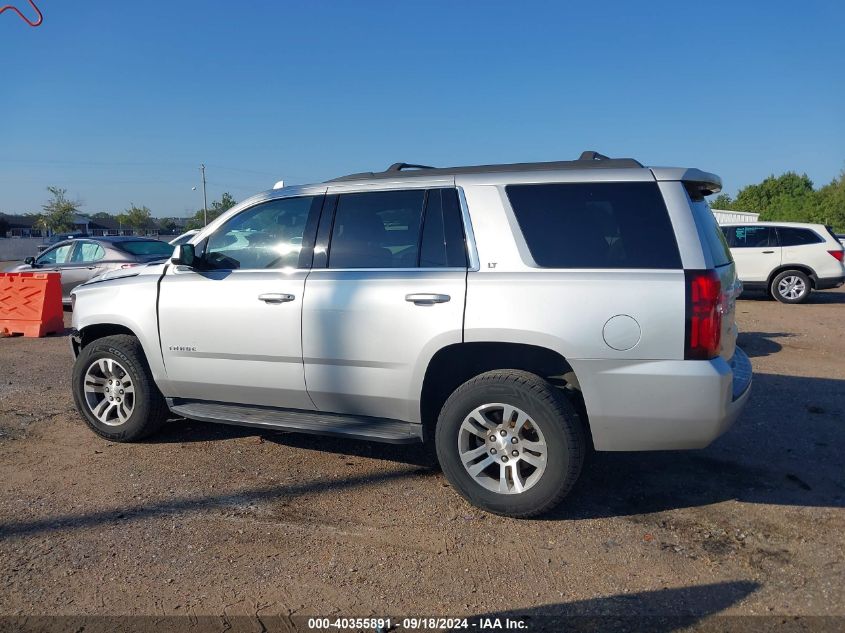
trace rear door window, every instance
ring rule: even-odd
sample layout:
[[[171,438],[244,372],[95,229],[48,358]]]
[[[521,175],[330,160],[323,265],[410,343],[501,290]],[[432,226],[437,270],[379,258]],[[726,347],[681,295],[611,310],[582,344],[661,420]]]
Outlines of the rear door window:
[[[507,195],[529,250],[537,265],[548,268],[645,269],[680,269],[682,265],[675,236],[664,200],[655,182],[624,182],[620,183],[567,183],[512,185],[506,187]]]
[[[820,243],[824,240],[814,232],[808,229],[792,227],[777,227],[777,232],[781,246],[794,246]]]
[[[105,252],[101,245],[93,242],[79,242],[76,250],[73,255],[73,262],[85,263],[89,263],[97,261],[101,259],[105,256]]]
[[[327,267],[334,269],[353,268],[414,268],[418,265],[421,225],[425,189],[340,194],[332,229]]]

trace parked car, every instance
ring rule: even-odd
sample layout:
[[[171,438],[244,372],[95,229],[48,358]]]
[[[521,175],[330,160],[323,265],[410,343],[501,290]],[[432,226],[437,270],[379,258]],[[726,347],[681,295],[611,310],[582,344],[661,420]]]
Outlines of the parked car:
[[[45,239],[46,240],[37,246],[37,253],[41,253],[57,243],[67,240],[88,237],[87,233],[83,232],[72,232],[70,233],[61,233],[55,234]]]
[[[59,242],[36,257],[28,257],[23,264],[10,268],[11,272],[37,271],[42,272],[56,271],[61,273],[63,303],[71,303],[70,293],[75,287],[111,269],[125,269],[153,261],[166,259],[173,253],[173,246],[155,239],[134,237],[78,237]]]
[[[745,288],[763,290],[782,303],[801,303],[807,300],[812,290],[830,289],[841,286],[845,280],[845,266],[843,262],[843,246],[828,227],[819,224],[757,222],[721,225],[736,264],[737,273]]]
[[[188,242],[192,238],[200,232],[196,229],[192,229],[185,232],[173,239],[168,242],[174,246],[183,244]]]
[[[397,164],[383,172],[358,174],[319,184],[270,190],[244,201],[214,221],[164,264],[111,273],[75,288],[73,395],[81,416],[94,432],[112,441],[135,441],[154,433],[169,416],[395,443],[432,442],[447,479],[473,505],[518,518],[542,513],[560,502],[578,478],[589,444],[601,451],[688,449],[705,447],[732,424],[748,398],[752,370],[747,357],[736,345],[735,300],[740,288],[728,247],[703,196],[721,189],[719,177],[696,169],[645,167],[636,161],[586,153],[576,161],[436,169]]]

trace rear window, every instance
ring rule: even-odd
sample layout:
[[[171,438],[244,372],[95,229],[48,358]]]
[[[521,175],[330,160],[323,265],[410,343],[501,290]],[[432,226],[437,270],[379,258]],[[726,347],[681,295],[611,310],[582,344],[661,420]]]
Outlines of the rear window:
[[[124,251],[137,256],[155,256],[168,257],[173,253],[174,246],[157,240],[140,240],[115,243],[115,246]]]
[[[794,246],[820,243],[825,241],[813,231],[807,229],[791,227],[777,227],[779,241],[781,246]]]
[[[673,230],[664,201],[655,182],[633,182],[629,183],[561,183],[506,186],[506,192],[528,247],[535,262],[544,268],[655,269],[680,269],[681,261]]]
[[[718,224],[707,202],[702,198],[698,200],[691,198],[691,206],[694,218],[700,233],[703,237],[705,247],[709,249],[715,267],[723,266],[732,262],[733,260],[724,230]]]

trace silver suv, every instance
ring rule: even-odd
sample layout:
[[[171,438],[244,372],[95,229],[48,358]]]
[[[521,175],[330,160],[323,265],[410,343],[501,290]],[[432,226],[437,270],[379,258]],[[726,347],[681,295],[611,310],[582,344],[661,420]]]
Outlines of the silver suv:
[[[176,251],[170,262],[115,272],[75,289],[73,394],[80,413],[95,433],[114,441],[135,441],[152,434],[170,416],[395,443],[433,442],[445,476],[470,503],[496,513],[526,518],[556,506],[577,480],[588,446],[603,451],[687,449],[705,447],[733,423],[748,397],[751,377],[749,359],[736,347],[735,300],[741,290],[728,246],[703,196],[721,189],[719,177],[696,169],[643,167],[639,162],[586,152],[576,161],[447,168],[397,164],[382,172],[355,174],[324,183],[270,190],[237,205]]]

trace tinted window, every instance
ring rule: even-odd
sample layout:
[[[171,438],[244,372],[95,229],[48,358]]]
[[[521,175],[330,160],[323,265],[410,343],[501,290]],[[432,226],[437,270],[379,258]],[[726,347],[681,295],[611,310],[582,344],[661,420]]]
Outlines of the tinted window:
[[[507,194],[531,254],[539,266],[553,268],[681,268],[680,256],[666,207],[656,183],[589,183],[526,185],[513,185],[506,187]]]
[[[773,246],[777,244],[776,236],[772,227],[760,226],[737,226],[733,227],[727,227],[728,231],[727,235],[729,245],[733,248],[761,248]]]
[[[303,239],[308,218],[312,211],[318,212],[322,202],[322,195],[273,200],[259,204],[244,211],[231,218],[209,238],[203,259],[204,263],[212,268],[225,269],[254,269],[299,267],[300,253],[303,248]]]
[[[37,258],[37,263],[42,264],[63,264],[69,261],[74,244],[66,244],[53,249],[46,252]]]
[[[93,242],[80,242],[78,245],[76,250],[73,255],[72,261],[81,263],[98,261],[105,256],[105,252],[101,245]]]
[[[691,206],[697,226],[714,261],[714,266],[723,266],[733,261],[723,228],[719,226],[708,204],[703,198],[697,199],[691,198]]]
[[[133,255],[143,257],[149,257],[158,256],[163,258],[171,256],[174,247],[164,242],[156,240],[137,240],[139,241],[116,242],[114,246]]]
[[[463,226],[456,189],[431,189],[428,193],[419,263],[420,267],[466,267],[467,263]]]
[[[806,229],[790,227],[777,227],[780,245],[783,246],[794,246],[819,243],[823,241],[816,233],[810,230]]]
[[[425,190],[400,190],[390,191],[344,194],[339,196],[330,242],[328,262],[329,268],[411,268],[417,266],[421,219]]]

